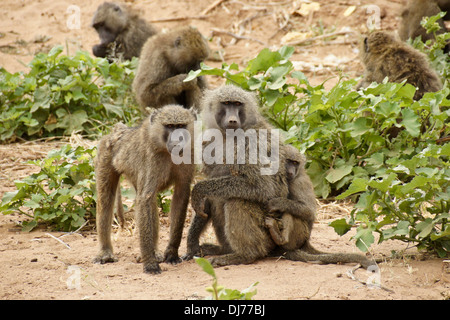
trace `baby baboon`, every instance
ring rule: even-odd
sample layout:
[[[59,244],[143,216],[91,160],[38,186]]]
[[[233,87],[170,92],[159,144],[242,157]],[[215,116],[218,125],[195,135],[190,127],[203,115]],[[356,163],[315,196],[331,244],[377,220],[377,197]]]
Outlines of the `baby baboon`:
[[[133,185],[136,190],[136,221],[140,236],[141,258],[146,273],[161,273],[156,257],[159,224],[156,200],[157,193],[166,189],[174,184],[174,191],[171,207],[170,241],[164,254],[164,261],[170,263],[176,263],[180,261],[178,254],[186,212],[190,194],[190,186],[194,172],[194,167],[192,158],[186,163],[175,164],[172,160],[174,155],[192,155],[193,144],[190,138],[193,134],[195,115],[188,110],[176,105],[168,105],[152,113],[139,127],[127,128],[122,125],[116,126],[111,134],[102,138],[99,143],[95,169],[97,184],[97,229],[100,246],[100,251],[93,262],[102,263],[117,261],[113,254],[111,239],[111,226],[113,213],[114,199],[117,191],[120,175],[125,175]],[[185,154],[183,150],[190,151]]]
[[[437,91],[442,88],[442,84],[438,75],[430,66],[426,56],[408,45],[397,40],[391,35],[382,31],[376,31],[371,33],[364,39],[361,51],[361,55],[362,61],[365,66],[365,71],[362,79],[356,88],[366,87],[372,82],[376,82],[381,83],[385,77],[388,77],[390,82],[394,82],[399,83],[406,79],[408,83],[414,85],[417,89],[414,98],[416,100],[420,99],[424,93]]]
[[[267,226],[274,241],[279,247],[271,255],[283,255],[290,260],[307,262],[310,261],[322,263],[346,263],[353,262],[360,263],[365,269],[373,263],[364,256],[359,254],[347,253],[326,253],[316,250],[310,243],[310,238],[315,218],[316,206],[315,197],[312,183],[304,168],[305,162],[304,156],[294,147],[289,145],[281,147],[284,149],[286,172],[289,189],[289,194],[287,198],[276,198],[269,200],[267,206],[270,213],[265,220]],[[276,213],[281,214],[281,220],[282,230],[279,229],[278,223],[271,215]]]
[[[423,17],[428,17],[433,16],[441,12],[438,1],[434,0],[410,0],[407,7],[401,14],[401,20],[398,32],[401,40],[405,41],[409,39],[409,38],[414,39],[419,36],[421,36],[421,40],[424,42],[430,39],[434,39],[433,33],[427,33],[426,30],[420,23]],[[441,28],[437,33],[438,34],[446,32],[446,28],[442,18],[436,22],[438,22]],[[445,2],[441,4],[445,7]],[[446,48],[445,52],[448,52],[448,48]],[[447,10],[442,9],[443,11]]]
[[[275,243],[285,250],[293,250],[301,248],[309,239],[315,218],[316,206],[316,201],[312,183],[304,168],[305,162],[304,156],[294,147],[290,145],[286,145],[282,147],[285,151],[285,162],[287,181],[289,189],[289,193],[287,198],[273,198],[268,201],[267,207],[270,214],[265,217],[266,224]],[[281,232],[277,221],[271,214],[281,214],[280,222],[283,230]]]
[[[196,78],[191,81],[185,82],[184,81],[189,71],[199,69],[201,62],[209,55],[209,48],[205,40],[198,30],[192,27],[184,27],[153,37],[146,42],[143,48],[136,76],[133,83],[133,87],[137,100],[140,105],[143,112],[147,113],[146,107],[157,108],[170,103],[176,103],[188,108],[193,107],[198,107],[198,103],[204,88],[206,88],[206,81],[202,77]]]
[[[93,54],[98,57],[107,57],[110,61],[114,58],[121,58],[129,60],[133,57],[139,57],[142,48],[147,39],[157,33],[157,30],[150,24],[139,17],[137,12],[123,4],[109,2],[105,2],[98,7],[93,18],[92,25],[96,30],[99,36],[101,43],[93,46]]]
[[[284,166],[279,166],[280,158],[272,151],[271,158],[273,166],[278,166],[278,170],[271,175],[261,175],[261,169],[263,165],[259,158],[254,165],[249,162],[250,142],[246,138],[245,143],[245,160],[243,164],[238,164],[236,155],[232,164],[209,164],[206,171],[210,179],[198,183],[193,187],[191,202],[196,214],[190,228],[188,238],[188,250],[187,259],[199,252],[198,240],[208,219],[211,218],[221,245],[225,242],[228,248],[219,253],[228,253],[223,255],[211,258],[211,263],[216,266],[249,263],[266,256],[275,246],[265,226],[263,205],[268,199],[280,197],[286,198],[288,193]],[[218,129],[222,132],[224,137],[228,134],[227,129],[242,129],[247,131],[254,129],[257,136],[257,143],[264,143],[259,129],[267,129],[271,128],[258,111],[256,96],[238,87],[227,85],[206,93],[202,104],[203,118],[206,129]],[[280,143],[267,133],[267,150],[272,150],[272,145]],[[236,142],[232,140],[234,147],[233,152],[237,152]],[[203,217],[204,213],[208,214],[208,218]]]

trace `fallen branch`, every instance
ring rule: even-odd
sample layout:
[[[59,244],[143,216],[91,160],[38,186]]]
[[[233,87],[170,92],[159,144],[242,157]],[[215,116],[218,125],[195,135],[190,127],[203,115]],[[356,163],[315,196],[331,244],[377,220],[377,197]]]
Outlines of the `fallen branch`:
[[[180,21],[194,19],[198,19],[200,20],[208,18],[208,16],[204,15],[200,15],[198,16],[187,16],[168,18],[158,19],[150,20],[151,23],[160,23],[165,22]]]
[[[379,288],[391,293],[394,293],[394,291],[379,284],[368,283],[365,281],[361,280],[355,276],[354,272],[361,267],[360,263],[353,268],[348,270],[346,274],[349,278],[362,284],[370,288]]]
[[[67,244],[65,242],[49,233],[44,233],[47,235],[61,243],[69,249],[71,250],[71,247]]]
[[[290,46],[301,45],[301,44],[313,41],[320,40],[324,39],[341,35],[353,34],[357,34],[356,33],[355,31],[339,31],[335,32],[321,35],[318,36],[305,39],[284,44]]]
[[[216,7],[220,5],[223,2],[227,0],[218,0],[216,1],[207,8],[200,14],[204,15],[208,14],[211,11]]]
[[[212,32],[213,37],[214,35],[223,34],[228,35],[236,39],[241,40],[247,40],[257,42],[265,46],[267,45],[267,44],[257,39],[251,38],[252,37],[241,36],[227,31],[214,28],[213,27]]]

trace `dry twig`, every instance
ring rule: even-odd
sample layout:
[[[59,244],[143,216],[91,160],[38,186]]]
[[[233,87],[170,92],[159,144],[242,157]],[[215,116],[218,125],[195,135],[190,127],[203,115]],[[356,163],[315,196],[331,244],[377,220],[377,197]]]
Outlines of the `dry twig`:
[[[207,8],[200,14],[204,15],[208,14],[211,11],[216,7],[218,6],[223,2],[227,0],[217,0]]]
[[[56,237],[49,233],[44,233],[47,235],[61,243],[69,249],[71,250],[71,247],[66,243],[60,239]]]
[[[262,41],[259,40],[254,38],[238,35],[227,31],[218,29],[216,28],[212,28],[212,35],[215,36],[213,35],[223,34],[228,35],[236,39],[241,40],[247,40],[257,42],[265,46],[268,45]]]

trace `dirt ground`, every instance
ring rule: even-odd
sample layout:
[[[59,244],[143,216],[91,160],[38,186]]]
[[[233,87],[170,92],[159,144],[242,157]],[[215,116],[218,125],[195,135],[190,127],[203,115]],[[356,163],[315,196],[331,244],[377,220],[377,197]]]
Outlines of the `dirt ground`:
[[[135,1],[130,4],[142,10],[143,15],[160,29],[189,24],[197,26],[204,35],[212,38],[210,45],[216,56],[222,55],[226,63],[236,62],[242,66],[264,47],[277,48],[288,41],[301,40],[301,36],[318,37],[317,41],[298,46],[293,59],[298,69],[304,72],[313,85],[325,81],[328,88],[336,83],[341,71],[352,78],[358,76],[363,70],[358,58],[358,43],[361,33],[367,32],[367,22],[371,17],[371,5],[379,6],[380,28],[388,30],[397,30],[399,12],[404,5],[405,0],[344,0],[318,1],[320,10],[310,13],[300,10],[301,1],[268,0],[264,1],[227,1],[207,10],[215,1],[193,0]],[[139,253],[138,240],[134,231],[132,213],[127,213],[129,228],[123,232],[114,227],[114,249],[120,261],[114,264],[98,265],[91,262],[97,250],[96,232],[89,224],[77,233],[53,232],[44,228],[28,233],[21,232],[17,224],[25,218],[18,215],[0,216],[0,299],[196,299],[208,296],[205,288],[211,285],[211,279],[193,260],[173,266],[162,263],[163,273],[155,276],[144,274],[136,258]],[[442,259],[425,258],[413,248],[407,249],[404,243],[389,241],[371,247],[370,256],[385,259],[372,273],[362,269],[356,270],[351,278],[352,265],[319,265],[268,258],[249,265],[216,268],[219,283],[227,288],[243,290],[258,281],[256,299],[363,299],[450,299],[450,274],[443,272]],[[89,25],[95,10],[102,0],[58,0],[2,0],[0,6],[0,65],[11,72],[27,69],[26,65],[38,51],[48,50],[56,44],[63,44],[71,55],[78,49],[89,50],[98,40],[97,34]],[[65,142],[29,142],[20,144],[0,145],[0,198],[5,192],[14,190],[14,181],[39,170],[23,161],[45,157],[49,150],[57,148]],[[337,218],[348,216],[351,210],[350,204],[321,202],[311,242],[320,250],[329,251],[359,252],[350,238],[354,231],[343,237],[338,236],[328,224]],[[168,240],[168,217],[161,217],[160,250],[164,250]],[[192,213],[190,208],[179,253],[186,251],[186,236]],[[320,34],[338,32],[336,37],[323,41]],[[209,230],[204,237],[204,241],[214,241],[213,232]],[[78,29],[73,13],[79,12],[80,24]],[[375,282],[379,286],[371,287],[361,282]],[[75,23],[75,29],[68,29],[67,21]],[[217,79],[208,79],[213,86],[219,83]],[[218,61],[206,61],[210,65],[220,65]],[[160,21],[168,18],[178,18],[173,21]],[[73,12],[71,6],[74,2],[77,6]],[[393,257],[392,250],[401,254]]]

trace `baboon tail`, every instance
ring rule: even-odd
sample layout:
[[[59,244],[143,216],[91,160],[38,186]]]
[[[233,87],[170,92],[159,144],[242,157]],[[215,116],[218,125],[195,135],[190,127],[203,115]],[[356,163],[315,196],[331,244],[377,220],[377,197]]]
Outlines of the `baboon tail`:
[[[331,264],[354,263],[359,263],[362,267],[367,269],[369,266],[375,264],[364,256],[359,254],[347,253],[309,253],[303,249],[299,249],[286,252],[285,258],[290,260],[297,261],[318,263],[323,264]],[[310,248],[304,248],[309,249],[317,250],[310,246]]]

